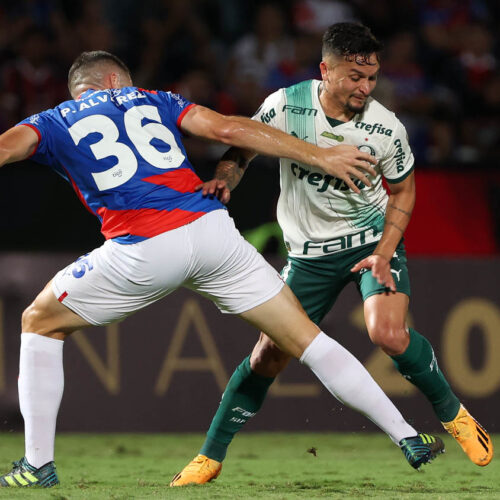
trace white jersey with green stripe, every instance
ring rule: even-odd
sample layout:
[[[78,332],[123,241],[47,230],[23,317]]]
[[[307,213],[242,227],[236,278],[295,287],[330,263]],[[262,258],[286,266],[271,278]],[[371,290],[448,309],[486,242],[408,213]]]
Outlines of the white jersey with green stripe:
[[[362,151],[371,153],[378,161],[375,170],[377,174],[369,188],[360,181],[354,180],[362,192],[355,194],[342,180],[327,174],[319,168],[284,158],[280,159],[281,192],[278,203],[277,214],[278,221],[283,231],[285,243],[291,256],[307,258],[338,252],[378,241],[382,234],[388,196],[382,182],[383,177],[390,183],[399,183],[413,171],[414,161],[405,128],[393,113],[372,98],[368,99],[364,111],[356,115],[348,123],[327,118],[319,101],[320,80],[309,80],[275,92],[266,99],[253,118],[321,147],[329,147],[342,144],[355,145]]]

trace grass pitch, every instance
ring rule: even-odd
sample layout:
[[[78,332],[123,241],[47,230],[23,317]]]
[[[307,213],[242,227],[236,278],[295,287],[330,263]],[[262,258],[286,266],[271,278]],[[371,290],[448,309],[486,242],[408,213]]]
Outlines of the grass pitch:
[[[418,499],[422,498],[471,500],[500,498],[500,462],[498,458],[484,469],[472,464],[449,436],[444,436],[447,451],[431,464],[423,467],[421,472],[414,471],[406,462],[401,451],[383,434],[241,433],[231,447],[220,477],[215,481],[206,485],[177,488],[168,488],[169,481],[197,452],[203,440],[203,435],[183,434],[179,435],[165,434],[60,434],[56,440],[57,456],[56,460],[61,485],[51,489],[0,489],[0,498],[36,498],[60,500],[67,499],[213,499],[302,499],[325,498],[342,499],[373,498],[396,499]],[[23,436],[16,434],[1,434],[0,465],[7,472],[11,461],[20,458],[23,453]],[[500,442],[498,434],[493,441]]]

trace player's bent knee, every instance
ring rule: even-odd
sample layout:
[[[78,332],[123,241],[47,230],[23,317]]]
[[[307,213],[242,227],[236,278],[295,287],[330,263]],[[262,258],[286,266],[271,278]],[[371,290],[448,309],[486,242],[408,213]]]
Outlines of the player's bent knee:
[[[53,294],[49,284],[36,298],[35,301],[26,308],[22,315],[22,333],[33,333],[51,337],[62,340],[68,335],[77,329],[89,326],[89,323],[84,320],[65,306],[59,303]]]
[[[40,333],[41,328],[42,319],[45,315],[43,311],[34,301],[23,311],[22,316],[22,333]]]
[[[377,326],[369,330],[370,337],[373,343],[378,346],[387,354],[391,356],[400,355],[405,351],[409,343],[409,337],[408,333],[404,327]]]
[[[25,309],[22,315],[22,333],[33,333],[61,340],[65,340],[68,335],[80,327],[75,325],[61,314],[55,313],[48,308],[41,305],[35,301]],[[85,326],[83,321],[81,326]]]

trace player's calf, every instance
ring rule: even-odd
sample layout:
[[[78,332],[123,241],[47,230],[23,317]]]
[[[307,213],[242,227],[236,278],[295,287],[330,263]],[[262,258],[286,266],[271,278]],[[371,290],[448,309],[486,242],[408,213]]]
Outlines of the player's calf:
[[[291,358],[291,357],[282,351],[265,333],[261,333],[260,337],[253,350],[250,359],[250,365],[253,372],[264,377],[275,378],[288,364]]]

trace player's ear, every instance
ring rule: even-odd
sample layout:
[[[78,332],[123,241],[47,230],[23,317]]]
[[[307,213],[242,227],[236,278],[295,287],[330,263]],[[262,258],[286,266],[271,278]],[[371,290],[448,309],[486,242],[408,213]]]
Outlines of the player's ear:
[[[121,88],[121,78],[119,74],[120,73],[118,73],[113,72],[109,74],[110,88]]]
[[[327,64],[323,61],[321,61],[319,67],[321,72],[322,78],[322,80],[326,80],[327,78]]]

